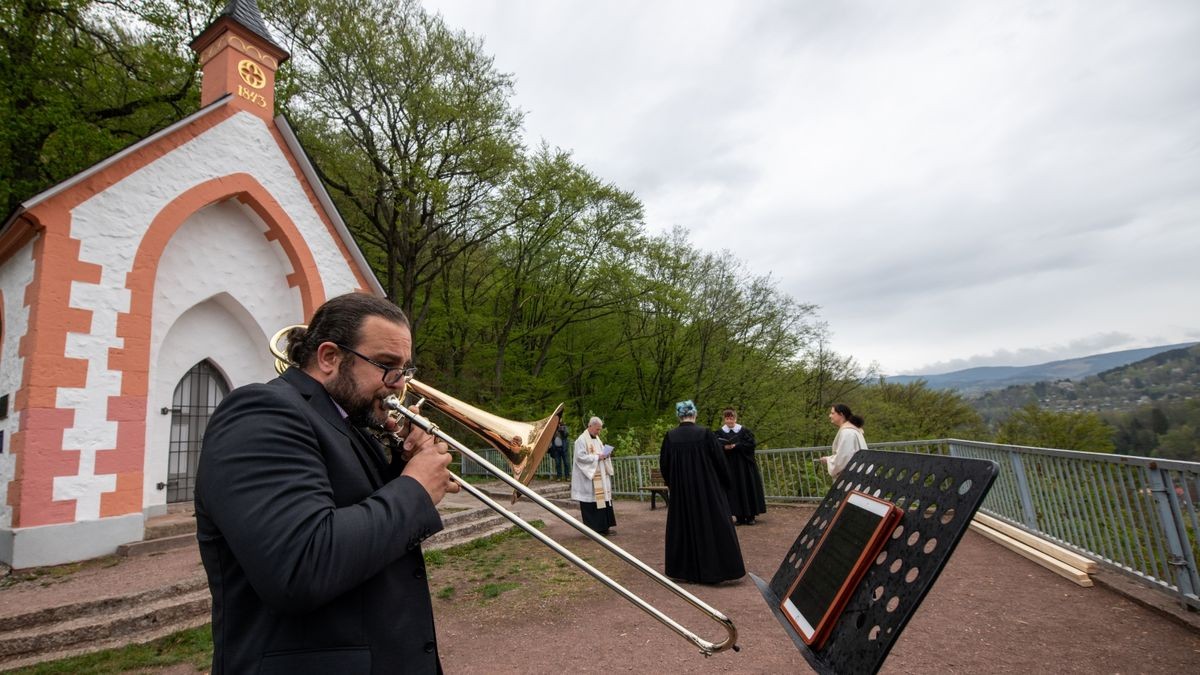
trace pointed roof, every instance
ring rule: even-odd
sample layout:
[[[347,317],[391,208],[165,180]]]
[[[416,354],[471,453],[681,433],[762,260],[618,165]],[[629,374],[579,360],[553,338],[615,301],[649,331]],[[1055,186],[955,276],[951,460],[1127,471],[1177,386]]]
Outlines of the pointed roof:
[[[220,28],[231,22],[242,27],[264,41],[268,47],[278,51],[281,56],[280,63],[288,58],[289,52],[276,42],[272,37],[263,19],[256,0],[228,0],[226,5],[213,22],[192,41],[191,46],[195,51],[200,51],[220,33]]]
[[[254,33],[274,46],[279,47],[278,43],[273,40],[263,20],[256,0],[230,0],[218,17],[229,17]]]

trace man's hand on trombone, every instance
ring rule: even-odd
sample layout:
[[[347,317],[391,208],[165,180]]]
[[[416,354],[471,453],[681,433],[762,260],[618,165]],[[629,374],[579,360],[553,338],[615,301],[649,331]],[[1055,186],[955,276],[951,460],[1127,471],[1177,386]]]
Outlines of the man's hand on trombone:
[[[408,476],[418,481],[428,492],[434,504],[438,504],[447,493],[458,493],[461,487],[451,477],[449,466],[453,458],[446,443],[415,425],[407,417],[402,425],[390,417],[387,424],[390,431],[399,432],[404,438],[400,459],[406,462],[402,475]],[[413,412],[418,412],[414,405]]]

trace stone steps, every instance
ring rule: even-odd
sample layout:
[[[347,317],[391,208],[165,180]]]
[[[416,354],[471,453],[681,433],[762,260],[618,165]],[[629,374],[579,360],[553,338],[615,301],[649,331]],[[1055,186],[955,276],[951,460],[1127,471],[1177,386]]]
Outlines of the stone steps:
[[[196,544],[196,523],[194,514],[190,509],[182,508],[178,511],[147,519],[144,528],[144,537],[142,541],[129,543],[118,546],[116,553],[121,556],[146,555],[189,546]]]
[[[5,670],[114,647],[147,642],[175,632],[207,623],[211,617],[211,598],[204,578],[144,592],[131,596],[83,602],[6,618],[0,626],[0,668]]]
[[[195,530],[194,532],[143,540],[139,542],[132,542],[118,546],[116,553],[121,556],[148,555],[178,548],[182,548],[197,544]]]
[[[205,577],[200,573],[192,579],[171,583],[124,596],[105,597],[7,616],[0,617],[0,671],[128,645],[149,642],[172,633],[206,624],[211,619],[211,601]],[[425,551],[436,551],[516,528],[509,520],[468,496],[466,500],[447,505],[442,515],[444,529],[422,544]],[[146,540],[121,547],[123,555],[150,555],[172,548],[196,545],[194,516],[184,511],[147,521]],[[550,484],[536,486],[540,494],[564,508],[568,505],[569,485]],[[508,507],[511,489],[501,484],[480,486],[493,499]]]
[[[443,515],[444,529],[421,544],[424,550],[431,551],[441,550],[513,529],[518,527],[501,514],[492,510],[473,498],[468,497],[472,506],[469,510]],[[509,487],[502,484],[486,484],[475,486],[506,508],[512,509],[510,502],[512,491]],[[538,494],[562,507],[568,503],[563,500],[569,496],[569,486],[550,485],[537,487]],[[545,517],[535,517],[531,519],[545,519],[552,516],[547,513]]]
[[[0,617],[0,639],[11,632],[35,626],[73,620],[79,617],[115,613],[147,603],[155,602],[164,598],[177,597],[196,591],[208,589],[206,579],[201,575],[194,578],[165,586],[146,590],[132,595],[107,597],[67,604],[51,608],[32,611],[8,616]]]
[[[443,515],[443,529],[423,542],[422,549],[426,551],[441,550],[476,539],[503,531],[512,526],[510,522],[498,514],[485,507]]]
[[[489,536],[507,531],[516,526],[499,514],[486,509],[478,509],[466,513],[474,514],[470,519],[450,524],[444,519],[445,529],[426,540],[422,545],[423,551],[439,551]]]

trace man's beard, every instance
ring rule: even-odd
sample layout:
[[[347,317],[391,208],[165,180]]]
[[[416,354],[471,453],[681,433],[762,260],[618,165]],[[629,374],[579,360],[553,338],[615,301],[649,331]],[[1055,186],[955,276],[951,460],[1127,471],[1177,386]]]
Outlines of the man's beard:
[[[326,384],[326,389],[331,397],[347,414],[347,418],[354,427],[383,427],[384,421],[376,410],[374,404],[375,400],[373,396],[364,397],[359,395],[354,379],[347,371],[343,371],[339,368],[338,374]]]

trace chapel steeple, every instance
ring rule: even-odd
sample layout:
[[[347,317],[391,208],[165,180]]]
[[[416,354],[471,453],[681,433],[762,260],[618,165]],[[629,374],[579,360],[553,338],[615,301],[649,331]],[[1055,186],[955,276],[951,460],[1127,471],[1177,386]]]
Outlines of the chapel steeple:
[[[274,93],[275,73],[281,63],[291,55],[273,40],[263,20],[256,0],[229,0],[225,8],[211,24],[189,46],[199,54],[202,73],[201,106],[207,105],[227,94],[234,94],[234,100],[247,109],[270,121],[274,116]]]

